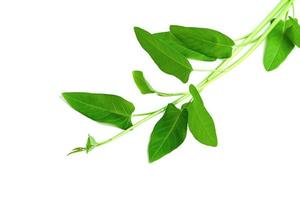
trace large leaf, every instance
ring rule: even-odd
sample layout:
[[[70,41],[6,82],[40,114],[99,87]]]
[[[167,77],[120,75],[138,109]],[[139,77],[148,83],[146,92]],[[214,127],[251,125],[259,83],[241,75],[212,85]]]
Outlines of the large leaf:
[[[148,149],[149,162],[153,162],[159,159],[174,150],[182,144],[185,139],[186,135],[187,127],[187,117],[188,117],[186,109],[180,110],[176,108],[173,104],[168,104],[166,111],[162,118],[158,121],[154,128],[152,132]]]
[[[193,101],[188,105],[188,122],[189,128],[194,137],[201,143],[206,145],[215,147],[218,144],[217,139],[216,131],[213,119],[212,118],[206,109],[202,100],[195,86],[191,85],[190,88],[190,92],[193,97]]]
[[[264,58],[263,60],[265,69],[268,71],[271,71],[279,67],[284,61],[288,56],[293,49],[294,48],[294,44],[289,40],[285,33],[288,24],[283,21],[280,21],[276,26],[269,34],[266,40],[265,48],[264,53]]]
[[[143,49],[147,52],[162,71],[166,73],[174,76],[181,80],[182,82],[186,83],[192,70],[192,67],[188,60],[181,54],[167,45],[166,43],[154,37],[153,35],[146,31],[140,28],[136,27],[134,28],[136,36],[139,42]]]
[[[97,94],[89,93],[73,92],[69,93],[70,92],[62,94],[64,98],[69,104],[72,108],[91,119],[96,120],[94,121],[110,124],[123,129],[126,129],[132,126],[131,116],[135,108],[133,104],[119,96],[107,94]]]
[[[215,61],[216,59],[217,58],[212,58],[200,53],[188,48],[184,46],[182,42],[175,37],[172,33],[168,32],[160,32],[162,33],[158,33],[154,34],[155,37],[167,43],[171,47],[179,52],[187,58],[192,59],[204,61]]]
[[[300,48],[300,25],[299,25],[297,20],[292,18],[289,20],[292,21],[292,25],[287,29],[286,34],[286,35],[291,42],[295,45]]]
[[[184,26],[171,25],[170,28],[171,33],[183,43],[188,48],[205,55],[209,57],[218,58],[227,58],[231,57],[232,53],[232,48],[234,44],[234,41],[224,34],[214,30],[205,28],[183,27]]]
[[[136,85],[142,94],[146,94],[155,93],[155,91],[151,86],[147,80],[146,80],[142,71],[134,71],[132,72],[134,81]]]

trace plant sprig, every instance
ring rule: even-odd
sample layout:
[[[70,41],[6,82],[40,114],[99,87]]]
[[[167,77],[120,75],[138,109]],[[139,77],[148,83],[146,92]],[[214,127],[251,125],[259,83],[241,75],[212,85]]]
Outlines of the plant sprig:
[[[85,147],[78,147],[72,150],[68,155],[84,151],[88,153],[92,150],[125,135],[157,115],[164,113],[153,129],[148,148],[149,162],[153,162],[163,157],[183,144],[188,128],[196,140],[205,145],[216,147],[218,142],[214,120],[207,110],[200,95],[201,91],[212,82],[218,79],[239,65],[246,59],[266,40],[263,63],[266,70],[271,71],[277,69],[289,55],[295,46],[300,47],[300,26],[295,18],[294,9],[294,0],[282,0],[269,14],[251,33],[234,40],[219,31],[206,28],[200,28],[171,25],[169,31],[153,34],[139,27],[134,28],[136,36],[141,46],[149,55],[161,71],[178,79],[184,83],[188,82],[190,74],[195,71],[210,71],[209,75],[196,85],[191,84],[188,92],[166,93],[154,89],[141,71],[133,71],[133,80],[142,94],[154,94],[164,97],[179,96],[176,100],[157,110],[144,113],[134,113],[135,108],[132,103],[119,96],[109,94],[73,93],[63,93],[64,99],[69,103],[71,107],[87,117],[98,122],[110,124],[124,130],[107,140],[99,142],[93,137],[89,135]],[[219,65],[210,70],[194,69],[188,60],[190,59],[212,62],[219,59],[223,60]],[[132,117],[143,118],[132,124]],[[287,17],[291,8],[293,12],[292,17]]]

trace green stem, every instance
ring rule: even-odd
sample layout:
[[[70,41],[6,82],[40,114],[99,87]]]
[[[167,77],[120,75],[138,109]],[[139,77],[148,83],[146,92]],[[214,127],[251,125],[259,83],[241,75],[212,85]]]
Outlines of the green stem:
[[[288,12],[290,8],[293,4],[294,0],[282,0],[270,13],[254,30],[253,32],[246,37],[241,38],[240,40],[244,39],[240,46],[236,46],[238,47],[233,51],[232,57],[225,60],[214,70],[202,81],[196,86],[200,92],[209,84],[213,81],[219,78],[233,69],[241,63],[252,54],[259,45],[260,45],[279,22],[280,18],[284,16]],[[104,144],[108,143],[128,133],[137,127],[151,119],[156,116],[164,112],[166,108],[166,106],[152,112],[134,115],[135,116],[147,116],[137,122],[133,126],[128,129],[121,132],[113,137],[98,143],[96,146],[100,146]],[[257,36],[270,22],[274,17],[278,17],[271,25],[257,40],[246,53],[237,60],[231,64],[230,64],[233,60],[245,47],[250,42],[254,40]],[[188,93],[179,95],[183,95],[171,103],[175,104],[175,105],[191,97],[192,96]]]
[[[240,58],[232,64],[231,65],[227,67],[225,71],[216,75],[212,78],[208,80],[205,86],[208,84],[224,75],[236,67],[249,57],[259,46],[266,38],[268,35],[280,21],[281,19],[289,9],[291,4],[290,2],[287,7],[283,10],[279,16],[271,25],[263,34],[255,44]]]
[[[180,93],[167,93],[155,91],[155,94],[159,95],[157,96],[166,97],[181,96],[187,94],[182,92]]]
[[[270,26],[260,37],[256,43],[246,52],[243,56],[228,67],[227,67],[225,72],[222,74],[218,74],[217,77],[220,77],[220,75],[224,75],[226,73],[230,71],[234,68],[241,63],[253,53],[266,38],[268,35],[275,27],[280,21],[282,17],[284,17],[289,10],[293,2],[293,0],[290,0],[290,1],[285,8],[281,11],[276,19]]]
[[[236,47],[241,47],[246,46],[250,44],[252,44],[258,41],[259,40],[259,36],[258,38],[254,39],[253,40],[246,43],[238,44],[237,43]]]
[[[110,138],[101,142],[97,143],[97,147],[110,142],[128,133],[133,130],[140,125],[152,118],[164,112],[165,108],[164,106],[163,108],[162,108],[147,116],[141,120],[135,123],[134,125],[118,134],[113,137]]]
[[[193,69],[194,72],[214,72],[219,71],[217,72],[221,72],[224,70],[210,69]]]

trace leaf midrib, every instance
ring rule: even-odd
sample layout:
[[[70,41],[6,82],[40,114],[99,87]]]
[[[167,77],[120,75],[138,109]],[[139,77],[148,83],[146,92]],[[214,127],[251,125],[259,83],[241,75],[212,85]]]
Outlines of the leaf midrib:
[[[220,46],[227,47],[232,47],[232,45],[228,45],[217,42],[213,42],[205,39],[201,39],[201,37],[199,37],[196,33],[188,32],[196,39],[194,40],[202,41],[212,44],[216,44]]]
[[[279,44],[275,54],[274,55],[272,61],[270,65],[270,68],[268,69],[272,69],[273,63],[274,65],[275,60],[277,57],[278,56],[275,56],[279,54],[279,50],[281,49],[283,45],[283,41],[285,36],[284,34],[286,23],[284,23],[282,30],[279,31],[281,35],[280,44],[280,46]]]
[[[116,112],[116,109],[115,112],[104,109],[101,107],[96,106],[91,104],[89,104],[83,101],[77,99],[73,97],[69,96],[70,99],[73,99],[73,101],[76,101],[85,105],[96,108],[96,109],[107,112],[115,114],[120,115],[127,118],[131,116],[130,115],[126,115],[122,113]]]
[[[171,127],[171,128],[161,144],[155,153],[153,154],[152,158],[155,158],[158,153],[158,151],[159,153],[162,147],[170,136],[173,131],[173,130],[176,126],[178,121],[181,116],[182,113],[179,113],[179,114],[175,121]]]
[[[152,43],[162,43],[164,42],[157,40],[159,39],[154,38],[154,36],[149,33],[152,38],[149,41],[149,38],[145,38],[151,46],[157,49],[164,55],[175,62],[176,63],[182,66],[188,70],[189,71],[193,70],[191,69],[193,68],[189,65],[187,65],[177,61],[178,60],[175,60],[171,57],[165,53],[164,52],[159,46],[160,45],[156,46],[156,45]],[[167,46],[165,47],[172,51],[171,48],[170,48]],[[186,59],[183,57],[182,57],[182,58]],[[163,45],[165,45],[164,43]],[[180,53],[179,55],[181,55]],[[188,61],[187,62],[188,64]]]
[[[204,135],[209,136],[206,138],[208,138],[210,142],[214,142],[215,141],[214,136],[211,135],[213,134],[206,134],[212,132],[206,127],[208,126],[203,125],[201,118],[200,113],[196,111],[197,109],[193,108],[194,112],[195,110],[196,112],[197,118],[200,119],[196,121],[199,121],[200,124],[202,124],[202,128],[203,128],[205,133],[207,133]],[[207,111],[201,106],[202,111],[206,112],[204,113],[207,114]],[[215,132],[213,131],[212,131],[213,133]]]

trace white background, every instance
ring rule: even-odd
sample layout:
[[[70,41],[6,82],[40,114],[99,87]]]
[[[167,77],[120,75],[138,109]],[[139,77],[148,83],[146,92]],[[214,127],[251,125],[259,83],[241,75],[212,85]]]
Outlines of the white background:
[[[132,31],[133,26],[140,26],[152,32],[168,30],[168,24],[205,27],[217,29],[235,38],[245,34],[253,29],[268,13],[277,4],[278,0],[259,1],[243,0],[174,0],[80,1],[76,0],[26,1],[2,0],[0,4],[0,143],[0,199],[10,200],[15,199],[106,199],[150,200],[157,199],[195,199],[215,200],[226,199],[237,200],[270,199],[274,200],[281,199],[298,200],[300,196],[300,164],[299,160],[300,148],[300,129],[299,125],[300,107],[299,86],[300,82],[299,49],[295,50],[281,68],[271,73],[265,72],[262,65],[262,47],[240,66],[208,87],[202,94],[208,109],[214,118],[217,128],[220,145],[216,148],[206,147],[196,142],[190,134],[182,147],[152,165],[147,163],[147,147],[149,136],[158,117],[118,140],[95,150],[90,155],[80,154],[70,157],[65,156],[72,148],[84,145],[89,133],[99,140],[109,138],[120,131],[114,128],[100,125],[86,118],[69,108],[60,97],[62,91],[83,91],[118,94],[135,103],[137,112],[149,111],[161,107],[171,100],[153,96],[144,96],[140,95],[131,78],[131,71],[135,69],[143,70],[154,87],[166,91],[186,90],[188,85],[182,85],[177,79],[161,73],[145,52],[139,46]],[[197,72],[191,76],[191,82],[197,83],[202,77],[201,73]],[[195,67],[203,67],[203,63],[196,63]],[[300,12],[298,3],[295,9]]]

